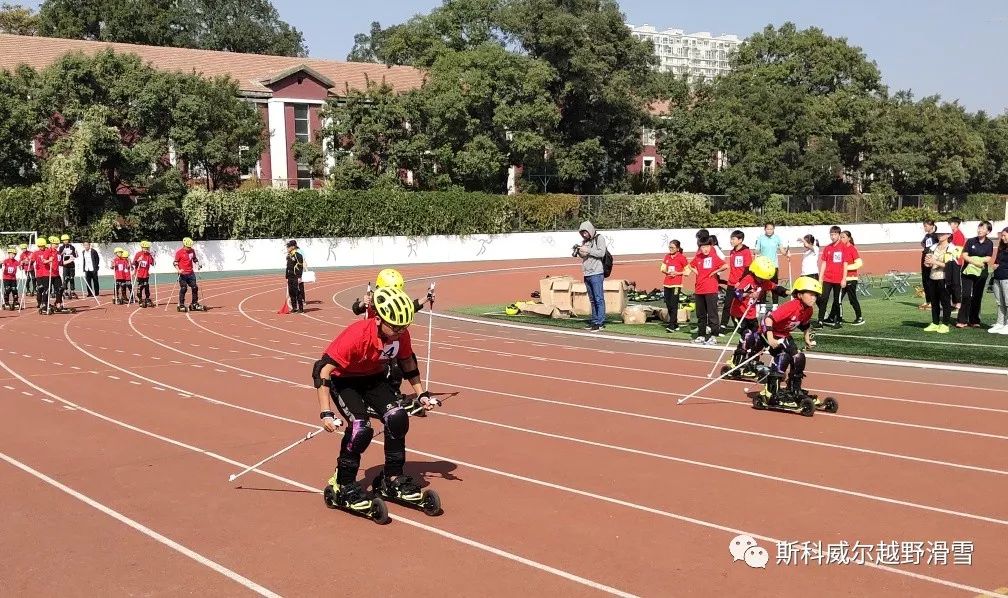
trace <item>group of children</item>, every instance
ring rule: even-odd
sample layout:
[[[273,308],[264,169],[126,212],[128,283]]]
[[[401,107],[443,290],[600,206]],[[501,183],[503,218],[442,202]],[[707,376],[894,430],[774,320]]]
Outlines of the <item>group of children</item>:
[[[3,310],[17,310],[22,308],[17,279],[18,270],[24,273],[24,295],[33,294],[36,298],[38,311],[43,314],[72,313],[73,309],[64,307],[64,299],[77,299],[76,286],[76,263],[78,255],[69,235],[58,236],[38,236],[33,251],[26,242],[20,245],[20,256],[17,246],[12,245],[7,248],[7,257],[3,262]],[[135,300],[140,307],[154,307],[150,289],[150,276],[155,263],[151,241],[140,241],[140,251],[131,257],[127,249],[116,247],[110,266],[114,274],[115,288],[113,302],[117,304],[132,304]],[[179,275],[179,311],[206,310],[198,301],[198,287],[193,268],[200,266],[191,238],[186,238],[175,256],[174,265]],[[192,303],[186,307],[185,298],[187,288],[192,290]],[[91,289],[88,282],[89,294],[97,294],[97,289]]]

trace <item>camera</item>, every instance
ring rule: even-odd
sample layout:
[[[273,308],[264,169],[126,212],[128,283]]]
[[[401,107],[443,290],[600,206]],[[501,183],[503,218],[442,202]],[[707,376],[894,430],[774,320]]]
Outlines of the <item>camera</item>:
[[[577,244],[574,244],[572,248],[572,257],[579,257],[579,251],[581,246]]]

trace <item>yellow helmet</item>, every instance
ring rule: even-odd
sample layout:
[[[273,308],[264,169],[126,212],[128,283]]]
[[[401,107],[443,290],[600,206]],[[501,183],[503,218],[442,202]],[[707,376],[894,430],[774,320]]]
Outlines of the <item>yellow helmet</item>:
[[[387,268],[380,271],[376,279],[376,288],[390,288],[403,289],[404,285],[404,280],[400,272],[394,269]]]
[[[70,237],[68,234],[63,234],[60,239],[61,241],[65,242],[69,242],[71,238]]]
[[[42,248],[46,248],[48,243],[46,238],[41,236],[36,239],[36,243],[37,247]]]
[[[802,292],[812,292],[817,295],[821,295],[823,290],[821,282],[808,276],[803,276],[798,278],[795,282],[792,290],[792,294],[796,294]]]
[[[152,244],[148,241],[144,240],[140,242],[140,247],[143,249],[150,249]]]
[[[777,268],[769,258],[765,256],[759,256],[753,260],[748,269],[757,277],[764,280],[769,280],[775,275]]]
[[[124,253],[124,249],[120,247],[118,247],[114,249],[114,254],[118,256]]]
[[[413,299],[400,289],[389,287],[385,287],[375,290],[372,300],[373,304],[380,319],[395,327],[404,327],[409,325],[414,321],[415,308]]]
[[[183,240],[183,246],[189,248],[193,247],[193,239],[186,236]]]
[[[20,249],[23,250],[27,250],[28,246],[28,244],[26,243],[21,243],[20,245]]]
[[[519,314],[520,310],[519,306],[515,303],[512,303],[505,308],[506,315],[510,316],[514,316]]]
[[[58,244],[60,241],[59,237],[55,236],[56,235],[53,235],[49,236],[48,241],[51,244]]]
[[[11,247],[8,247],[7,252],[9,255],[16,255],[17,251],[17,248],[13,246],[9,246]]]

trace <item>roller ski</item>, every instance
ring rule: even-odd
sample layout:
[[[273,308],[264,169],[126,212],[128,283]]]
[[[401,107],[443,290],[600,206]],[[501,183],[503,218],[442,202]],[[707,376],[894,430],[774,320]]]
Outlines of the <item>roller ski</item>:
[[[179,304],[181,305],[177,305],[177,312],[179,312],[184,313],[189,311],[189,309],[187,306],[183,305]]]
[[[824,411],[828,413],[836,413],[838,409],[838,403],[834,397],[819,398],[818,395],[813,395],[801,388],[794,390],[787,388],[780,388],[771,382],[763,389],[752,396],[753,407],[758,410],[770,410],[797,413],[806,417],[812,417],[816,411]],[[772,389],[777,387],[776,392]]]
[[[188,306],[188,311],[193,312],[193,311],[204,312],[208,311],[208,308],[203,305],[199,303],[193,303]]]
[[[324,502],[328,508],[338,510],[369,519],[380,525],[388,524],[390,520],[385,502],[380,498],[371,493],[366,491],[357,482],[338,487],[334,475],[329,481],[323,492]]]
[[[430,516],[438,516],[443,514],[439,495],[434,490],[422,490],[418,484],[409,476],[403,475],[390,479],[382,472],[373,482],[371,487],[373,493],[390,502],[419,510]]]
[[[19,303],[16,302],[12,304],[10,303],[4,303],[1,308],[5,311],[18,311],[19,307]]]
[[[726,364],[721,367],[720,374],[725,380],[742,381],[763,381],[769,374],[769,368],[765,364],[758,360],[751,361],[740,368],[734,363],[734,358],[730,358]]]

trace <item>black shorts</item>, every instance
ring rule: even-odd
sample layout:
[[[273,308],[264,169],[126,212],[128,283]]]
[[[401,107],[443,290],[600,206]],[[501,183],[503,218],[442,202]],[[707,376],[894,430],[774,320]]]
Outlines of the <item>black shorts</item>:
[[[386,371],[372,376],[331,378],[330,394],[335,404],[343,417],[349,421],[366,419],[375,415],[381,417],[392,408],[398,406],[399,398],[389,384]]]

